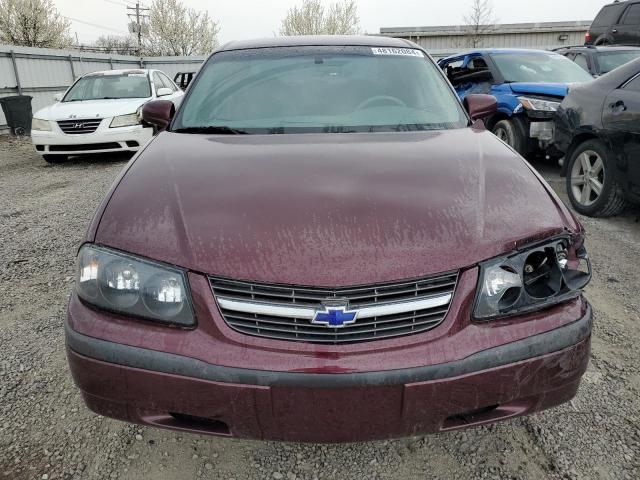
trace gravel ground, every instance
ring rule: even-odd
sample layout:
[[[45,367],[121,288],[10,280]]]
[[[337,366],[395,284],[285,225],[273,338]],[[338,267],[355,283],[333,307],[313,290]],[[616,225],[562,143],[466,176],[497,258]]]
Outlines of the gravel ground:
[[[640,479],[640,300],[640,228],[638,208],[609,221],[583,218],[589,235],[588,244],[595,268],[595,278],[586,291],[596,314],[592,359],[579,394],[572,403],[542,414],[463,432],[382,442],[336,446],[286,444],[233,440],[182,434],[130,425],[95,416],[84,407],[68,372],[64,352],[63,323],[67,298],[73,283],[74,256],[92,214],[126,159],[118,158],[75,159],[62,165],[49,166],[32,151],[30,144],[0,136],[0,389],[0,478],[12,479],[215,479],[343,479],[510,478],[517,479],[564,478]],[[537,165],[556,190],[562,191],[562,182],[555,167]]]

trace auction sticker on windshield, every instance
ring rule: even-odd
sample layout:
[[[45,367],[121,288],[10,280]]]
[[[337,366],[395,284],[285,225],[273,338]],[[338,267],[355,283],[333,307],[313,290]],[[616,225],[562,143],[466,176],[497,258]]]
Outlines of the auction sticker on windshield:
[[[396,55],[405,56],[420,57],[424,57],[424,54],[421,50],[405,48],[374,47],[376,48],[372,48],[372,53],[375,55]]]

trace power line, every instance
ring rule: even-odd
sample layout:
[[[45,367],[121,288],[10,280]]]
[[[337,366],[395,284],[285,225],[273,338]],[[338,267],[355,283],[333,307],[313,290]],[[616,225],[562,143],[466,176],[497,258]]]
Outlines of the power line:
[[[127,0],[123,0],[127,3],[120,2],[122,1],[112,0],[104,0],[102,1],[116,5],[127,7],[133,5],[134,5],[134,3]]]
[[[77,19],[72,17],[64,16],[62,17],[66,18],[72,21],[90,26],[101,29],[106,30],[112,31],[123,34],[126,34],[127,32],[118,29],[107,27],[82,20]]]

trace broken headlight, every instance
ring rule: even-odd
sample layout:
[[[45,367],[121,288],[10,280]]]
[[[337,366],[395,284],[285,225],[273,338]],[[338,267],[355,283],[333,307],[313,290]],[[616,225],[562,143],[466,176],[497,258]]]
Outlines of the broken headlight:
[[[475,303],[474,318],[478,320],[488,320],[540,309],[577,297],[591,279],[591,265],[581,238],[572,240],[568,237],[541,244],[512,255],[489,260],[480,265],[480,279]]]
[[[553,112],[557,111],[561,104],[559,101],[548,100],[540,98],[530,97],[518,97],[518,99],[526,111],[540,111]]]
[[[78,258],[78,267],[76,281],[76,289],[79,297],[85,302],[105,310],[155,321],[182,326],[193,326],[195,321],[185,272],[177,268],[135,257],[119,252],[91,245],[86,245],[81,248]]]

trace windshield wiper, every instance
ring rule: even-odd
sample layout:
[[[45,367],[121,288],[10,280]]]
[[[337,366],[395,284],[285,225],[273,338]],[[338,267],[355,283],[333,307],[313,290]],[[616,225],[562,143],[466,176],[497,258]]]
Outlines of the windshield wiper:
[[[189,127],[172,130],[174,133],[199,134],[215,134],[238,135],[246,135],[249,133],[242,130],[236,129],[226,126],[206,126],[202,127]]]

